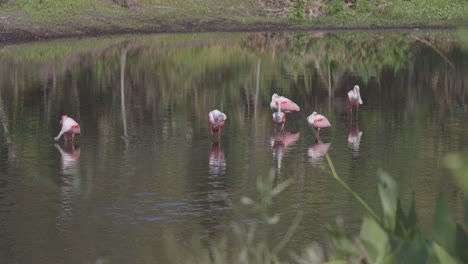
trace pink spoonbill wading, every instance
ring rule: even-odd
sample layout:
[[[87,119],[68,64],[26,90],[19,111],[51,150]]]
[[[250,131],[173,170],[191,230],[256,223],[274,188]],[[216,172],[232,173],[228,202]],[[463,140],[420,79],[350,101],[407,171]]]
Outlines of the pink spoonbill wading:
[[[300,107],[295,103],[289,99],[285,97],[277,95],[276,93],[272,95],[272,99],[270,103],[270,106],[272,110],[277,110],[279,104],[277,103],[278,101],[281,105],[281,108],[283,112],[287,113],[292,112],[296,112],[300,111]]]
[[[221,133],[221,129],[223,128],[225,121],[227,118],[226,114],[216,109],[212,111],[211,111],[208,116],[209,116],[209,123],[212,135],[219,134]]]
[[[353,89],[354,90],[349,91],[347,95],[348,95],[348,98],[350,107],[351,115],[354,107],[356,108],[356,114],[358,114],[359,105],[362,104],[363,104],[363,102],[360,95],[360,89],[358,85],[355,85]]]
[[[69,117],[66,115],[62,115],[60,123],[62,126],[60,133],[54,138],[55,141],[59,140],[62,135],[64,136],[64,140],[67,141],[71,139],[73,142],[75,135],[80,135],[80,127],[78,123],[73,119]]]
[[[274,112],[272,116],[275,129],[275,133],[276,131],[276,127],[277,125],[281,125],[281,132],[284,133],[284,127],[286,119],[286,117],[285,113],[281,112],[281,103],[278,101],[276,101],[277,106],[277,112]]]
[[[318,131],[318,135],[319,137],[320,129],[322,128],[326,128],[331,126],[330,122],[329,121],[326,117],[322,115],[317,113],[318,112],[313,112],[312,114],[307,117],[308,124],[311,126],[315,127]]]

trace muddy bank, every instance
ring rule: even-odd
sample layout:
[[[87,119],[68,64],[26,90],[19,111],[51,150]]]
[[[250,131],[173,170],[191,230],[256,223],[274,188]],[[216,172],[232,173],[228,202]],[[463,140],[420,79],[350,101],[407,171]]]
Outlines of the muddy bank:
[[[209,32],[256,32],[263,31],[268,32],[291,31],[339,31],[362,30],[452,30],[458,28],[453,25],[413,25],[369,26],[360,27],[350,26],[314,26],[266,23],[257,23],[247,24],[224,20],[217,20],[213,21],[206,21],[202,22],[192,21],[188,21],[173,23],[169,23],[162,21],[155,22],[152,26],[134,29],[124,28],[100,29],[98,28],[77,28],[67,31],[58,31],[44,29],[33,31],[35,32],[16,29],[4,30],[0,30],[0,41],[1,45],[64,38],[76,38],[91,37],[124,34],[141,34],[164,33],[186,33]]]

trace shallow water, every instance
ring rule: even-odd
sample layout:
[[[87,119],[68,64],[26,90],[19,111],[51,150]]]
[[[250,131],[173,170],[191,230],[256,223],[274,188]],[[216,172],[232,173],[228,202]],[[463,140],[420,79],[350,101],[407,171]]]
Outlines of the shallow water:
[[[291,185],[276,199],[270,211],[280,214],[280,222],[263,235],[272,241],[280,241],[298,213],[303,212],[303,218],[287,248],[297,250],[303,245],[315,241],[326,247],[326,224],[341,224],[351,231],[356,231],[366,210],[332,177],[324,155],[328,153],[340,177],[379,213],[380,207],[376,174],[378,169],[384,169],[398,181],[404,207],[408,209],[413,193],[422,230],[431,229],[435,201],[439,192],[445,195],[455,216],[461,217],[463,199],[444,164],[446,154],[463,150],[468,146],[468,129],[466,84],[468,80],[468,53],[450,32],[320,33],[264,33],[131,36],[76,40],[67,40],[2,47],[0,58],[0,258],[10,263],[180,263],[189,257],[194,235],[216,240],[229,230],[233,221],[252,223],[257,221],[254,215],[238,213],[233,206],[245,209],[238,201],[243,196],[258,198],[256,187],[257,179],[273,175],[276,183],[292,179]],[[283,95],[295,101],[301,108],[301,112],[288,114],[284,134],[274,132],[269,105],[273,92]],[[58,123],[61,113],[66,113],[80,123],[83,134],[73,143],[53,140],[60,128]],[[210,136],[206,114],[216,107],[229,116],[220,138]],[[333,126],[320,131],[320,140],[316,139],[305,118],[314,111],[325,114]],[[346,92],[359,83],[364,104],[359,108],[359,115],[349,113]]]

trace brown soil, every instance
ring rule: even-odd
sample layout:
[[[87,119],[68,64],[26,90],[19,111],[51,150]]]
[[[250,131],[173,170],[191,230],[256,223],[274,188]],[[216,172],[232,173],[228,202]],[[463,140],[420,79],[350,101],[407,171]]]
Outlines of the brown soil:
[[[89,37],[106,35],[127,34],[175,33],[217,32],[257,32],[261,31],[268,32],[291,31],[325,31],[376,30],[428,30],[455,29],[456,27],[452,25],[424,26],[418,25],[388,26],[356,27],[331,26],[313,27],[268,23],[246,24],[224,20],[198,22],[190,21],[173,23],[161,22],[162,21],[155,22],[153,27],[133,30],[120,28],[108,29],[84,28],[76,29],[72,32],[60,32],[43,30],[39,32],[31,32],[23,30],[0,30],[0,44],[9,44],[63,38]]]

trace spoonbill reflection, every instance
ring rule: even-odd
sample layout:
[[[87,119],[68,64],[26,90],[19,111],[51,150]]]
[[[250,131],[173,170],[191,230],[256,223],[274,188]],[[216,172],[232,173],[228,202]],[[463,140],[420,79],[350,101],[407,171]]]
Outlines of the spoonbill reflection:
[[[311,126],[315,127],[318,131],[318,135],[319,137],[320,129],[322,128],[326,128],[331,126],[330,122],[329,121],[326,117],[322,115],[317,113],[318,112],[313,112],[312,114],[307,117],[308,124]]]
[[[212,186],[207,190],[208,200],[210,202],[210,208],[214,211],[216,211],[226,207],[225,201],[229,194],[228,193],[225,188],[226,182],[226,161],[224,151],[221,144],[219,140],[213,140],[210,147],[209,152],[208,164],[209,168],[208,185]]]
[[[308,160],[312,163],[316,163],[322,161],[327,152],[331,145],[331,143],[324,143],[319,139],[318,138],[308,149],[308,155],[310,159]]]
[[[216,134],[220,134],[223,127],[226,119],[227,119],[227,116],[222,112],[216,109],[210,112],[209,113],[209,121],[211,132],[212,135]]]
[[[285,97],[277,95],[276,93],[272,95],[272,99],[270,103],[270,108],[273,110],[277,110],[279,104],[276,102],[279,102],[283,111],[283,112],[287,113],[292,112],[296,112],[300,111],[300,107],[295,103],[289,99]]]
[[[272,148],[273,153],[273,157],[276,159],[277,163],[277,168],[281,170],[281,165],[282,159],[287,152],[290,147],[300,138],[300,132],[293,132],[295,133],[288,132],[287,132],[279,134],[275,134],[275,136],[271,137],[270,144]]]
[[[80,155],[80,148],[73,143],[67,140],[64,144],[63,148],[58,144],[54,144],[54,145],[60,153],[61,155],[61,171],[63,175],[77,175]]]
[[[352,121],[351,120],[348,129],[348,145],[354,152],[358,152],[361,138],[363,132],[359,130],[359,127],[357,122],[354,123],[354,126]]]
[[[60,133],[55,137],[55,141],[59,140],[62,135],[64,136],[64,140],[66,141],[71,140],[69,139],[74,140],[74,136],[80,134],[80,127],[78,123],[73,119],[69,117],[66,115],[62,115],[60,123],[62,126]]]
[[[226,170],[226,163],[224,151],[219,141],[216,140],[211,142],[211,146],[209,150],[209,157],[208,161],[209,169],[209,174],[212,175],[220,176],[225,174]]]
[[[59,144],[53,144],[61,154],[61,176],[60,193],[61,207],[60,214],[58,218],[57,227],[60,232],[68,232],[72,222],[74,209],[73,202],[73,198],[76,191],[80,189],[81,185],[81,179],[79,176],[79,170],[80,148],[71,141],[64,141],[63,149]]]
[[[356,108],[356,114],[358,114],[359,105],[362,104],[363,104],[363,102],[360,95],[360,89],[358,85],[355,85],[353,89],[354,90],[349,91],[347,95],[348,95],[348,98],[350,107],[351,115],[354,107]]]
[[[273,120],[275,131],[276,134],[276,128],[277,124],[280,125],[281,125],[281,132],[284,133],[284,127],[286,119],[286,115],[282,112],[281,111],[281,103],[278,101],[276,101],[277,106],[277,112],[274,112],[272,117],[273,119]]]

